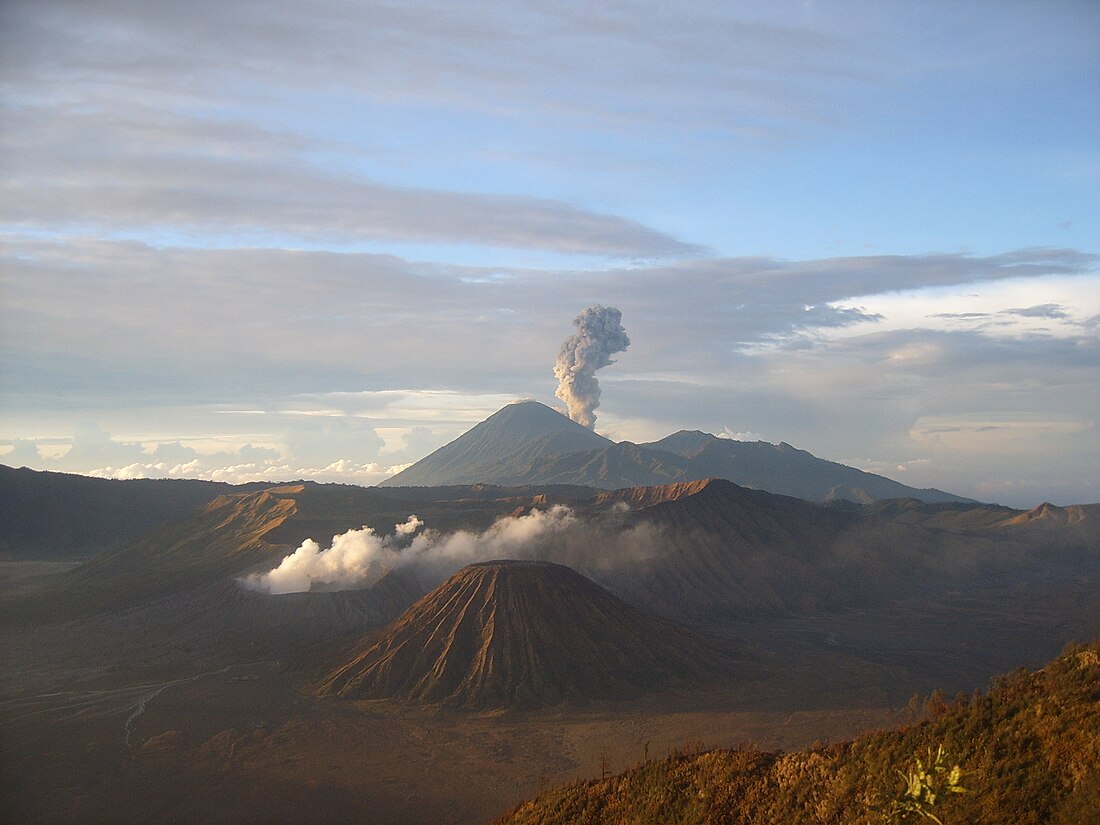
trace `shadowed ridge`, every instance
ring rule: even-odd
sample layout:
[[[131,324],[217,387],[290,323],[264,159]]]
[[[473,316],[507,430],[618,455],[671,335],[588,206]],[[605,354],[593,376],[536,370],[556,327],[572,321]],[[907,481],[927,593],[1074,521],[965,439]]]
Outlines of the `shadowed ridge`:
[[[784,442],[777,445],[761,441],[741,441],[700,432],[682,430],[663,439],[639,446],[672,454],[683,460],[693,476],[723,478],[744,486],[815,501],[825,501],[841,498],[863,503],[875,500],[910,497],[929,502],[965,502],[970,500],[934,489],[916,489],[891,479],[818,457]]]
[[[628,602],[685,623],[713,622],[717,616],[756,618],[775,612],[859,608],[882,604],[884,600],[989,586],[992,581],[1025,580],[1033,576],[1072,576],[1096,569],[1100,544],[1100,506],[1041,507],[1027,513],[996,506],[962,503],[925,504],[911,499],[877,503],[871,506],[819,504],[738,486],[721,478],[702,482],[615,491],[596,498],[609,511],[628,505],[636,512],[621,515],[624,522],[643,521],[652,529],[651,552],[624,573],[602,574],[599,580]]]
[[[59,577],[50,593],[51,601],[64,606],[64,612],[78,615],[130,606],[226,577],[263,561],[276,559],[291,548],[274,542],[273,534],[297,513],[298,503],[293,496],[265,490],[261,492],[219,496],[193,513],[165,523],[117,549],[97,555],[88,562]]]
[[[260,563],[271,567],[309,536],[327,537],[363,524],[364,513],[378,512],[379,502],[387,508],[383,525],[402,520],[410,510],[373,489],[340,485],[319,485],[309,482],[276,486],[254,492],[219,495],[192,512],[166,522],[115,549],[100,553],[84,564],[55,578],[40,604],[17,605],[18,614],[38,615],[43,610],[55,617],[76,616],[129,607],[241,574]]]
[[[928,503],[912,498],[879,500],[867,506],[852,505],[850,510],[889,519],[899,524],[919,525],[958,532],[976,532],[998,527],[1007,519],[1018,515],[1020,511],[1005,506],[967,502]],[[830,502],[830,506],[845,507],[845,502]]]
[[[647,448],[625,441],[598,448],[543,457],[536,461],[514,463],[509,459],[500,463],[496,471],[509,473],[505,479],[514,484],[529,482],[563,484],[580,483],[609,490],[633,486],[661,485],[689,479],[693,476],[678,456]]]
[[[744,539],[759,547],[784,547],[793,541],[798,544],[814,543],[814,538],[858,521],[858,516],[826,508],[798,498],[774,494],[741,486],[720,477],[682,485],[668,485],[668,491],[657,488],[656,500],[646,506],[646,516],[677,535],[697,537],[702,532],[717,540]],[[644,499],[644,490],[637,494]]]
[[[643,604],[653,612],[692,623],[713,617],[758,615],[785,609],[805,609],[823,604],[849,605],[855,602],[859,579],[853,564],[834,565],[833,549],[839,536],[862,520],[858,515],[835,511],[797,499],[744,488],[720,478],[691,485],[673,485],[658,492],[639,514],[659,532],[658,552],[642,567],[613,581],[615,592],[632,604]],[[645,500],[646,491],[637,491],[638,500]]]
[[[715,677],[729,667],[729,657],[682,628],[638,611],[570,568],[548,562],[526,561],[495,561],[470,565],[457,573],[410,608],[350,660],[321,679],[320,693],[352,698],[392,698],[473,708],[531,708],[569,701],[621,698]]]
[[[13,468],[0,464],[0,543],[14,559],[73,559],[112,549],[166,521],[190,512],[222,494],[241,492],[257,486],[238,487],[224,483],[186,479],[143,479],[121,480],[92,478],[74,474]]]

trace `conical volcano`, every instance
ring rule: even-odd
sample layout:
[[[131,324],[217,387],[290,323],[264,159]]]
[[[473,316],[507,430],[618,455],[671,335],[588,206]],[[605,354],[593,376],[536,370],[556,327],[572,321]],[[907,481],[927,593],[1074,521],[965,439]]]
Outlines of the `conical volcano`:
[[[496,561],[467,566],[415,604],[349,661],[322,679],[321,692],[352,698],[394,698],[475,708],[531,708],[563,702],[625,697],[709,679],[729,668],[729,656],[682,628],[636,610],[570,568],[548,562]]]
[[[554,456],[612,447],[613,442],[574,422],[564,415],[538,402],[524,401],[506,406],[461,436],[384,482],[379,486],[440,486],[484,482],[498,483],[511,475],[522,479],[531,463]]]

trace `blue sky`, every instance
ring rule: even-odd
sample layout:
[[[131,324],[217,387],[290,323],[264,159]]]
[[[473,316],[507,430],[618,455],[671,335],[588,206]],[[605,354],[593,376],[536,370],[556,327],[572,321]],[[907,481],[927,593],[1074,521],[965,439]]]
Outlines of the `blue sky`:
[[[0,8],[0,462],[120,477],[297,478],[372,483],[452,438],[512,399],[532,397],[554,405],[553,360],[577,313],[596,302],[620,308],[633,345],[603,372],[598,431],[642,442],[684,428],[782,442],[911,483],[1020,506],[1100,500],[1100,429],[1100,6],[1081,3],[397,3],[16,2]]]

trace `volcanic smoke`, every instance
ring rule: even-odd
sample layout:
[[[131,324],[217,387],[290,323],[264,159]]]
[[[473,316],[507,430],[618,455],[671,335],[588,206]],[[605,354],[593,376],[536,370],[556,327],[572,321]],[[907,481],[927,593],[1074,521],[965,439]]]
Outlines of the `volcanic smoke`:
[[[390,535],[380,535],[367,526],[334,536],[329,547],[323,549],[316,540],[309,538],[271,570],[241,578],[238,583],[249,589],[274,595],[298,592],[347,590],[370,587],[392,569],[414,567],[418,578],[434,586],[465,565],[481,561],[508,559],[549,560],[572,567],[595,579],[605,578],[621,567],[633,565],[658,553],[663,541],[659,530],[647,521],[635,524],[620,523],[621,510],[613,510],[603,522],[579,518],[571,508],[557,504],[545,510],[536,510],[520,515],[503,516],[483,531],[460,530],[444,533],[424,527],[424,522],[413,514]],[[592,547],[600,547],[600,553],[593,554]]]
[[[621,323],[621,311],[615,308],[597,305],[586,309],[573,321],[578,330],[564,341],[553,372],[560,382],[555,396],[566,403],[570,419],[593,430],[596,420],[595,411],[600,405],[600,387],[594,372],[614,362],[610,356],[625,350],[631,343]]]

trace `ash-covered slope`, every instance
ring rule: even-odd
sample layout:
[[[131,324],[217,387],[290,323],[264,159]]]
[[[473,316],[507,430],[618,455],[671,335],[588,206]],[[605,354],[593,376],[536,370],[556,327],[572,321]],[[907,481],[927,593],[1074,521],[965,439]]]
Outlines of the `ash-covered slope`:
[[[468,565],[423,598],[353,656],[322,679],[320,692],[352,698],[394,698],[475,708],[530,708],[572,701],[626,697],[711,678],[729,668],[730,657],[685,630],[632,608],[570,568],[548,562],[499,561]]]
[[[381,484],[388,487],[439,486],[480,483],[510,484],[506,477],[523,474],[516,471],[544,457],[595,449],[614,443],[539,402],[525,401],[506,406],[461,436]]]
[[[262,561],[277,559],[293,548],[277,540],[273,534],[299,511],[296,494],[302,492],[302,486],[296,485],[257,492],[222,496],[191,513],[163,524],[116,549],[102,553],[57,579],[49,602],[52,610],[61,614],[82,615],[129,607],[228,577]]]
[[[620,442],[595,449],[556,455],[544,455],[525,463],[503,462],[495,469],[502,473],[501,482],[511,484],[527,484],[586,485],[602,489],[617,489],[625,487],[673,483],[694,478],[694,472],[686,462],[674,455],[642,447],[630,442]]]
[[[896,519],[891,507],[818,504],[741,487],[720,479],[655,487],[626,489],[597,495],[593,508],[610,510],[625,503],[633,511],[623,517],[628,525],[643,522],[649,527],[647,550],[626,568],[598,570],[577,566],[627,602],[682,622],[709,624],[721,619],[805,611],[862,608],[910,597],[924,598],[953,591],[1020,584],[1035,578],[1093,575],[1100,569],[1100,543],[1088,507],[1032,511],[1041,527],[1020,519],[1028,514],[988,505],[919,505],[901,508]]]
[[[865,589],[879,583],[866,581],[864,564],[897,540],[897,532],[914,536],[917,528],[894,532],[889,525],[880,525],[890,539],[865,530],[865,520],[858,514],[837,511],[797,499],[744,488],[719,478],[705,481],[610,492],[599,499],[607,506],[623,501],[636,511],[630,515],[654,527],[659,538],[645,560],[627,572],[609,578],[603,583],[631,604],[643,604],[657,613],[690,622],[709,621],[717,617],[744,616],[826,607],[848,607],[864,602]],[[840,549],[849,545],[848,535],[859,533],[860,558],[850,558]]]
[[[1100,529],[1100,504],[1088,504],[1060,507],[1047,502],[1045,502],[1030,510],[1014,515],[1003,522],[1004,527],[1030,527],[1057,530],[1068,527],[1079,527],[1084,530],[1091,529],[1095,535]]]

